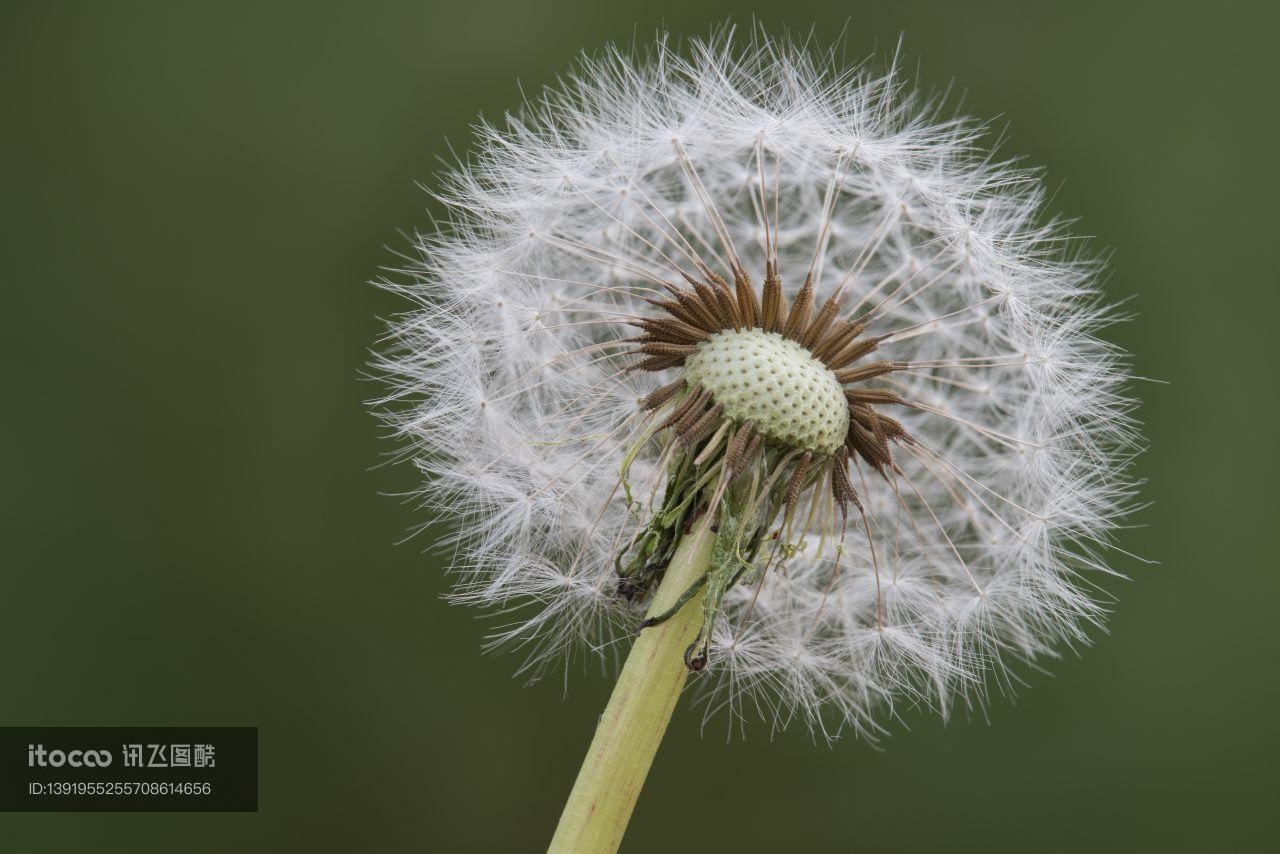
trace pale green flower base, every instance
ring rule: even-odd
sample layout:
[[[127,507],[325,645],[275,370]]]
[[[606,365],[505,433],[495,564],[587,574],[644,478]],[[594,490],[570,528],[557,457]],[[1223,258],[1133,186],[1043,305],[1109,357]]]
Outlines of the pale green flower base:
[[[604,711],[549,848],[549,854],[614,854],[620,845],[631,814],[687,677],[684,653],[701,627],[703,589],[667,621],[643,630],[635,642]],[[705,520],[679,544],[649,610],[650,616],[669,610],[689,587],[709,570],[716,536]]]
[[[844,444],[849,425],[849,409],[843,386],[832,371],[804,346],[777,333],[755,328],[743,330],[731,329],[714,334],[688,358],[683,375],[690,388],[701,385],[711,393],[714,401],[724,407],[724,415],[736,423],[753,422],[756,430],[782,444],[828,456]]]

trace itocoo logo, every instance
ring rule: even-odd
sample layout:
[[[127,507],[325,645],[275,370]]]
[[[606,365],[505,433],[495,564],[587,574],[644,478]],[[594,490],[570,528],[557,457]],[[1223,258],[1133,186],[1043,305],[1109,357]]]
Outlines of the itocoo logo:
[[[65,751],[56,749],[47,751],[43,744],[32,745],[28,744],[28,767],[35,767],[107,767],[114,761],[109,750],[75,750]]]

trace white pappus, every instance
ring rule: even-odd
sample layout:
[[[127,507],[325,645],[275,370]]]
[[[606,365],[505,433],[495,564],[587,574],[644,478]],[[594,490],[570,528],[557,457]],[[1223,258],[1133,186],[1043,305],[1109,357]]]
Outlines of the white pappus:
[[[474,155],[441,178],[445,220],[417,243],[421,261],[381,284],[413,300],[374,362],[389,391],[374,404],[423,475],[421,505],[460,522],[453,539],[456,600],[497,608],[503,616],[493,642],[524,648],[531,668],[568,660],[573,649],[612,660],[639,627],[645,598],[682,528],[696,515],[752,508],[732,545],[743,564],[704,625],[706,643],[686,656],[709,710],[758,711],[776,726],[799,718],[827,737],[846,727],[873,737],[901,704],[927,703],[945,714],[958,698],[980,698],[989,675],[1079,641],[1103,613],[1086,573],[1109,570],[1101,553],[1136,491],[1125,470],[1138,444],[1122,353],[1096,336],[1115,317],[1095,289],[1099,266],[1043,214],[1039,175],[998,160],[981,147],[983,128],[912,92],[894,71],[848,68],[810,46],[727,33],[677,49],[662,38],[648,51],[605,51],[500,123],[479,125]],[[779,358],[783,387],[796,376],[824,395],[818,408],[773,385]],[[743,359],[739,385],[726,370],[712,370],[718,358]]]

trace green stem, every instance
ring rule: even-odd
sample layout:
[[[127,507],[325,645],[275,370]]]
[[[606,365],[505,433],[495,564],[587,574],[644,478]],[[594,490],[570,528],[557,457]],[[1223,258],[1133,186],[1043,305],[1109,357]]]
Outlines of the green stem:
[[[547,854],[614,854],[619,847],[635,804],[688,674],[683,653],[699,632],[705,585],[677,614],[657,625],[644,629],[635,642],[600,720]],[[707,524],[701,524],[682,540],[666,570],[648,613],[651,617],[667,611],[710,567],[716,535]]]

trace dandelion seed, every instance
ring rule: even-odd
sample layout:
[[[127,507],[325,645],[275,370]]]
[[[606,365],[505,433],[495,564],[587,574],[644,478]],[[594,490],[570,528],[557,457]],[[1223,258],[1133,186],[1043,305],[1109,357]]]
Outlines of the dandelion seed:
[[[1077,639],[1101,614],[1077,572],[1103,568],[1098,551],[1134,497],[1124,470],[1137,442],[1121,353],[1096,336],[1111,319],[1093,284],[1097,268],[1039,213],[1044,192],[1036,174],[995,160],[979,147],[982,129],[910,91],[894,70],[882,75],[757,35],[745,45],[728,33],[677,52],[664,39],[645,57],[608,51],[501,125],[481,125],[475,157],[444,177],[445,225],[420,243],[421,259],[407,284],[384,283],[414,301],[376,365],[391,387],[378,405],[425,476],[422,503],[462,521],[454,537],[457,601],[498,608],[509,618],[492,641],[524,648],[534,671],[567,660],[574,650],[610,657],[620,641],[699,604],[684,659],[710,711],[763,711],[775,727],[799,719],[826,736],[846,728],[874,737],[897,704],[925,702],[945,712],[1013,659],[1030,659]],[[682,549],[700,536],[707,567],[656,613],[652,601]]]

